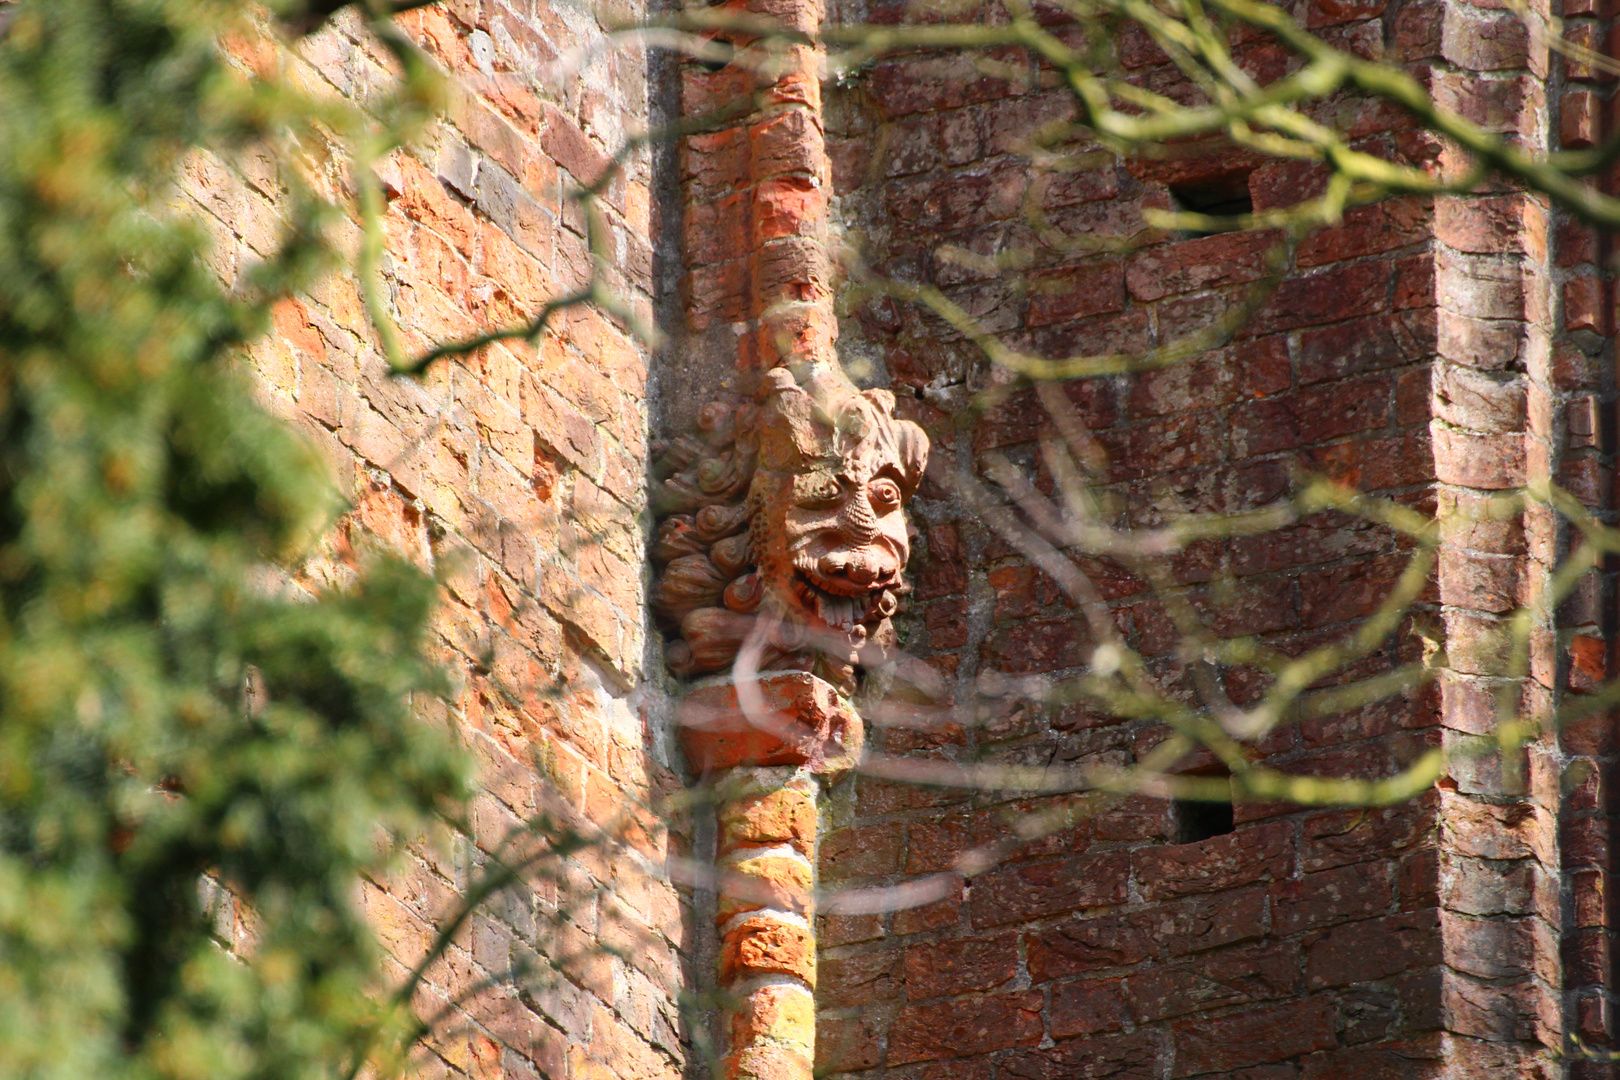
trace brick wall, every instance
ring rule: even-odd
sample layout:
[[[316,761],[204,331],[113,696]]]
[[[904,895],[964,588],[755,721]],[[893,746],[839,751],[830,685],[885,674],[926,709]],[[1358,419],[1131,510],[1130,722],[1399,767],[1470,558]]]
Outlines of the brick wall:
[[[1546,360],[1533,372],[1526,415],[1535,439],[1527,450],[1533,461],[1545,456],[1548,473],[1607,522],[1614,523],[1615,391],[1613,245],[1611,237],[1579,224],[1561,210],[1551,215],[1553,239],[1546,277],[1556,317]],[[1613,867],[1616,762],[1612,715],[1600,710],[1562,729],[1546,750],[1563,772],[1556,789],[1547,778],[1537,793],[1553,814],[1542,813],[1536,822],[1545,836],[1556,818],[1556,864],[1560,878],[1557,918],[1541,929],[1543,967],[1554,967],[1550,930],[1558,929],[1561,1030],[1611,1054],[1616,1042],[1614,924],[1606,903]],[[1616,661],[1616,591],[1612,560],[1589,578],[1562,612],[1548,639],[1565,643],[1537,669],[1537,681],[1572,698],[1591,690],[1620,669]],[[1613,75],[1579,58],[1554,58],[1549,68],[1548,102],[1556,102],[1548,141],[1567,149],[1581,150],[1613,131]],[[1604,55],[1614,55],[1612,10],[1580,0],[1569,0],[1563,6],[1567,39]],[[1571,1070],[1577,1077],[1610,1078],[1618,1072],[1613,1064],[1583,1063]],[[1542,842],[1531,865],[1539,881],[1549,878],[1553,855]],[[1536,544],[1533,567],[1541,573],[1556,543]],[[1609,194],[1617,190],[1613,172],[1596,181]]]
[[[1527,787],[1511,788],[1467,765],[1423,798],[1378,811],[1237,807],[1234,833],[1181,845],[1166,801],[1127,798],[964,883],[957,897],[893,915],[824,919],[821,1052],[828,1070],[870,1078],[1521,1075],[1543,1069],[1560,1033],[1558,747],[1536,745]],[[1544,574],[1561,541],[1544,521],[1480,523],[1484,498],[1523,483],[1527,460],[1601,505],[1609,479],[1599,446],[1564,439],[1578,396],[1602,391],[1606,304],[1590,246],[1549,266],[1547,206],[1506,191],[1434,204],[1402,199],[1359,209],[1299,246],[1289,278],[1234,342],[1180,369],[1067,383],[1063,391],[1110,456],[1109,485],[1132,524],[1155,524],[1168,510],[1242,511],[1282,495],[1295,464],[1451,519],[1430,613],[1446,627],[1456,679],[1348,714],[1296,723],[1265,741],[1266,761],[1290,771],[1383,777],[1444,738],[1457,747],[1478,734],[1486,648],[1524,592],[1517,575]],[[1116,162],[1102,154],[1077,171],[1044,171],[1019,152],[1037,126],[1068,115],[1065,94],[985,76],[957,57],[885,60],[828,107],[840,216],[881,273],[933,284],[1015,345],[1043,355],[1138,352],[1210,323],[1261,273],[1262,236],[1173,237],[1145,232],[1141,209],[1171,206],[1172,190],[1229,188],[1242,175],[1257,211],[1312,191],[1310,170],[1217,152],[1170,162]],[[842,351],[890,381],[935,441],[935,480],[915,504],[923,552],[908,644],[943,678],[955,715],[928,730],[891,725],[873,740],[892,755],[1066,765],[1133,762],[1166,734],[1150,723],[1117,723],[1077,708],[1010,707],[979,694],[986,673],[1071,674],[1087,661],[1085,625],[1058,589],[966,510],[947,477],[999,453],[1033,466],[1046,415],[1028,390],[966,420],[963,406],[997,381],[971,346],[916,308],[878,299],[843,323]],[[1404,558],[1390,533],[1328,513],[1276,533],[1188,550],[1174,573],[1224,636],[1252,634],[1292,652],[1345,632],[1387,591]],[[1461,5],[1321,5],[1303,9],[1306,25],[1345,48],[1409,65],[1445,99],[1534,143],[1545,136],[1544,55],[1532,55],[1511,16]],[[872,885],[950,869],[962,851],[1006,836],[1006,812],[1051,805],[859,777],[843,795],[846,831],[828,838],[821,870],[833,881]],[[1606,826],[1594,780],[1581,788],[1576,890],[1588,931],[1564,953],[1583,957],[1585,1016],[1606,1016],[1607,932],[1595,924]],[[1122,631],[1173,684],[1181,676],[1163,611],[1129,573],[1089,560]],[[1439,147],[1392,110],[1350,98],[1329,106],[1364,148],[1384,156],[1431,161]],[[1126,35],[1120,55],[1133,79],[1162,91],[1175,76],[1147,43]],[[944,244],[978,253],[1029,252],[1024,274],[991,274],[940,251]],[[1557,652],[1544,634],[1535,681],[1544,696],[1560,692]],[[1413,660],[1409,636],[1359,665],[1358,678]],[[1031,224],[1029,208],[1090,247],[1053,244]],[[1263,41],[1241,51],[1251,70],[1276,73],[1278,58]],[[1550,346],[1554,277],[1564,283],[1565,334]],[[1257,693],[1253,674],[1234,671],[1226,689],[1239,704]],[[902,20],[906,6],[871,4],[870,18]],[[1581,734],[1579,753],[1604,754],[1610,745]]]
[[[1016,345],[1048,355],[1145,350],[1217,319],[1261,276],[1265,238],[1147,233],[1140,213],[1188,190],[1246,190],[1257,210],[1291,201],[1317,181],[1308,170],[1214,151],[1158,164],[1095,158],[1070,172],[1035,165],[1023,151],[1029,133],[1066,113],[1066,95],[985,75],[961,57],[887,59],[826,101],[792,70],[744,120],[706,133],[677,164],[682,190],[659,194],[651,156],[633,156],[601,200],[617,283],[644,311],[684,309],[684,335],[664,365],[665,400],[649,408],[649,354],[609,317],[575,308],[535,346],[495,345],[410,383],[388,378],[352,280],[336,278],[276,311],[276,333],[251,357],[269,400],[324,447],[355,507],[305,573],[337,581],[367,543],[382,541],[441,573],[447,601],[435,630],[463,685],[449,712],[484,764],[470,846],[426,852],[364,894],[397,964],[408,965],[510,828],[543,807],[598,826],[680,784],[643,639],[644,510],[647,440],[798,344],[837,349],[855,373],[890,385],[934,441],[934,471],[912,507],[920,533],[905,640],[941,683],[913,675],[871,716],[876,750],[923,759],[1075,765],[1133,762],[1167,736],[1161,726],[984,697],[985,675],[1070,673],[1088,660],[1081,620],[1057,588],[965,508],[948,479],[999,454],[1036,468],[1046,414],[1030,391],[1012,388],[981,415],[967,405],[999,380],[970,345],[916,308],[881,299],[855,306],[837,328],[799,317],[835,284],[817,241],[841,230],[881,272],[933,283]],[[1606,908],[1614,744],[1602,715],[1528,748],[1524,780],[1463,766],[1419,800],[1372,811],[1238,806],[1233,832],[1183,844],[1169,803],[1141,796],[1104,804],[925,907],[820,920],[819,1057],[829,1073],[883,1079],[1231,1076],[1248,1080],[1536,1075],[1566,1030],[1600,1043],[1612,1035],[1610,921]],[[1241,511],[1281,496],[1298,465],[1447,516],[1441,565],[1424,612],[1446,630],[1454,674],[1441,687],[1281,729],[1264,745],[1268,763],[1293,771],[1384,777],[1439,741],[1466,750],[1487,733],[1502,615],[1542,582],[1571,540],[1545,515],[1492,518],[1487,496],[1553,476],[1598,509],[1612,502],[1612,302],[1602,243],[1538,201],[1495,190],[1467,198],[1366,206],[1299,247],[1289,279],[1236,340],[1182,368],[1067,383],[1062,389],[1109,455],[1108,486],[1130,522],[1150,526],[1172,511]],[[405,16],[407,29],[454,78],[451,111],[415,147],[385,162],[390,299],[412,348],[509,323],[585,279],[584,222],[558,188],[596,179],[623,138],[656,113],[645,54],[622,47],[565,79],[548,66],[603,32],[574,8],[517,0],[460,0]],[[587,853],[557,866],[558,881],[507,892],[473,921],[429,979],[421,1003],[453,1017],[418,1066],[423,1075],[660,1078],[687,1068],[677,995],[704,982],[701,937],[680,894],[621,859]],[[1498,10],[1437,1],[1322,3],[1303,9],[1307,25],[1344,47],[1407,64],[1448,100],[1537,146],[1593,140],[1612,89],[1596,69],[1548,62]],[[1404,558],[1390,532],[1326,513],[1276,533],[1189,549],[1173,573],[1220,629],[1296,651],[1340,635],[1374,607]],[[1007,837],[1006,813],[1057,804],[858,777],[835,788],[819,868],[828,884],[886,884],[951,869],[963,851]],[[187,165],[186,194],[218,240],[216,267],[229,280],[268,248],[283,187],[268,167],[200,158]],[[1602,576],[1541,633],[1530,674],[1512,689],[1533,713],[1613,670],[1613,582]],[[286,64],[307,85],[361,99],[387,79],[379,51],[343,20],[293,53],[242,43],[241,65]],[[1184,680],[1163,607],[1122,568],[1091,561],[1121,629],[1167,681]],[[1327,106],[1369,151],[1447,166],[1442,149],[1393,111],[1349,98]],[[756,88],[692,65],[681,81],[689,115]],[[1173,86],[1172,71],[1145,41],[1126,36],[1121,59],[1144,86]],[[1027,270],[998,276],[940,249],[1031,254]],[[1413,660],[1418,645],[1406,635],[1356,668],[1362,678]],[[686,841],[645,818],[635,843],[654,859]],[[1602,41],[1609,24],[1569,0],[1572,33]],[[1233,671],[1225,689],[1240,704],[1259,692],[1253,672]],[[1029,208],[1088,245],[1064,245],[1031,223]],[[1278,55],[1254,40],[1243,62],[1275,73]],[[832,163],[773,150],[821,141]],[[680,238],[680,284],[656,271]],[[905,5],[874,1],[867,16],[896,22]],[[541,978],[504,976],[531,961]]]
[[[390,880],[366,884],[363,898],[388,950],[392,978],[416,962],[493,854],[526,856],[535,845],[501,846],[522,821],[544,810],[577,827],[624,833],[656,863],[670,842],[663,825],[637,809],[678,786],[659,728],[649,723],[647,696],[630,696],[644,677],[643,564],[648,353],[618,323],[587,307],[572,308],[535,346],[512,340],[433,367],[421,381],[389,377],[354,280],[338,276],[275,309],[275,331],[250,357],[267,399],[323,449],[353,507],[303,572],[310,581],[340,581],[368,544],[384,544],[434,571],[445,584],[433,640],[460,683],[452,703],[426,707],[426,721],[455,724],[481,763],[470,841],[415,852]],[[391,304],[410,351],[513,323],[584,282],[590,265],[582,215],[560,193],[598,178],[617,149],[649,116],[649,58],[637,47],[620,48],[564,79],[552,67],[573,50],[602,45],[602,25],[581,10],[520,0],[459,0],[400,16],[409,35],[450,75],[450,109],[414,146],[378,166],[388,196],[386,280]],[[608,846],[541,861],[530,883],[503,891],[475,915],[422,985],[417,1004],[439,1031],[414,1064],[422,1077],[658,1078],[680,1075],[685,1057],[676,997],[689,980],[690,920],[681,896]],[[215,266],[228,281],[269,250],[284,185],[272,166],[199,157],[186,166],[184,192],[216,240]],[[289,52],[266,36],[232,46],[246,71],[274,64],[314,92],[362,99],[386,87],[384,55],[348,14]],[[599,200],[616,284],[646,315],[653,304],[651,163],[633,155]],[[319,168],[341,199],[342,167]],[[620,829],[628,806],[637,828]]]

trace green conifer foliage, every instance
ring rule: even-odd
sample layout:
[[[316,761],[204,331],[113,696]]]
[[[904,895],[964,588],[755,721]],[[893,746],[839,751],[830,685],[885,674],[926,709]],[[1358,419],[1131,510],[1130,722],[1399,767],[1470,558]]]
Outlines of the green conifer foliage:
[[[308,597],[273,588],[266,567],[295,559],[338,509],[325,468],[308,445],[256,405],[235,358],[241,345],[266,329],[269,304],[327,265],[319,198],[293,193],[283,250],[226,288],[205,263],[201,232],[169,207],[179,163],[196,146],[227,156],[250,141],[297,140],[314,125],[287,88],[231,73],[216,44],[247,5],[216,0],[37,0],[11,5],[0,52],[0,1076],[19,1078],[295,1078],[345,1074],[385,1024],[374,940],[356,905],[358,876],[386,866],[390,838],[412,834],[465,791],[466,762],[449,735],[412,715],[410,696],[441,690],[443,677],[423,651],[434,582],[404,563],[376,558],[347,590]],[[218,941],[209,902],[227,888],[252,912],[253,940],[230,950]]]

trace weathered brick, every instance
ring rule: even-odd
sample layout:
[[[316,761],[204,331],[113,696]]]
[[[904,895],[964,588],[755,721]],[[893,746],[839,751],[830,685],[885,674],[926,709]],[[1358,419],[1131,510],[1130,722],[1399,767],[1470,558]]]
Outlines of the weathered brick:
[[[1408,850],[1433,828],[1433,805],[1424,800],[1381,808],[1360,808],[1317,811],[1308,815],[1302,825],[1301,869],[1308,872],[1361,862]]]
[[[1178,1077],[1282,1061],[1313,1051],[1329,1049],[1335,1045],[1335,1011],[1332,999],[1318,994],[1298,1002],[1246,1010],[1223,1018],[1178,1022],[1172,1026],[1175,1054],[1172,1076]]]
[[[1277,240],[1271,234],[1232,232],[1150,248],[1133,256],[1126,266],[1126,280],[1131,296],[1138,300],[1153,301],[1169,296],[1214,287],[1252,282],[1263,276],[1266,270],[1266,253]]]
[[[1254,826],[1192,844],[1140,849],[1132,854],[1134,872],[1143,895],[1151,899],[1163,899],[1190,894],[1215,891],[1267,880],[1280,880],[1291,871],[1294,856],[1291,827],[1279,823]]]
[[[886,1064],[895,1065],[971,1055],[1035,1044],[1041,1040],[1044,1028],[1040,1015],[1044,995],[1032,991],[953,1000],[931,1005],[908,1005],[900,1011],[890,1029]]]
[[[1106,852],[1093,855],[1080,855],[1066,859],[1017,865],[986,873],[973,880],[971,906],[974,927],[996,926],[1037,917],[1118,903],[1126,899],[1131,860],[1125,852]]]
[[[1306,875],[1273,886],[1273,931],[1280,936],[1288,936],[1303,931],[1364,918],[1389,911],[1393,896],[1393,886],[1389,864],[1382,862],[1353,865]]]
[[[819,1007],[833,1009],[866,1005],[896,999],[906,981],[902,973],[903,954],[899,950],[890,949],[825,958],[819,962],[817,1000]],[[824,937],[817,943],[824,947],[828,944]]]
[[[855,829],[838,830],[823,837],[820,855],[820,871],[835,880],[885,874],[901,869],[904,834],[899,824],[884,824]]]
[[[1123,980],[1131,1014],[1140,1025],[1197,1012],[1289,998],[1298,992],[1300,957],[1297,944],[1286,944],[1228,949],[1176,963],[1152,966]],[[1054,1016],[1057,1009],[1057,993],[1054,989]]]
[[[904,961],[904,985],[907,998],[917,1000],[999,988],[1015,977],[1018,969],[1018,936],[1012,932],[986,937],[944,941],[934,944],[912,946],[906,950]]]
[[[1060,976],[1133,965],[1156,954],[1155,932],[1162,923],[1154,911],[1090,918],[1077,918],[1029,935],[1025,945],[1031,978],[1038,983]]]
[[[1317,989],[1385,978],[1408,970],[1439,963],[1441,955],[1437,913],[1428,911],[1385,916],[1342,925],[1305,939],[1305,970],[1307,987]]]
[[[1030,300],[1026,326],[1037,327],[1123,309],[1125,303],[1124,268],[1116,259],[1092,260],[1072,267],[1032,275],[1028,284]]]
[[[1057,1038],[1079,1035],[1090,1035],[1123,1029],[1130,1017],[1119,980],[1097,979],[1065,982],[1054,985],[1049,1024],[1050,1034]]]

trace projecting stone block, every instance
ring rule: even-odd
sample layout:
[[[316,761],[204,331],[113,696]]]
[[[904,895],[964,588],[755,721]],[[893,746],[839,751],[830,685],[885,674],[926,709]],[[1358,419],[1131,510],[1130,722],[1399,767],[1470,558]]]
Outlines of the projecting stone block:
[[[829,683],[808,672],[765,673],[740,687],[732,680],[696,688],[681,703],[678,713],[683,748],[693,769],[706,772],[740,766],[805,765],[817,772],[837,772],[851,767],[859,757],[863,739],[862,723],[850,703]]]

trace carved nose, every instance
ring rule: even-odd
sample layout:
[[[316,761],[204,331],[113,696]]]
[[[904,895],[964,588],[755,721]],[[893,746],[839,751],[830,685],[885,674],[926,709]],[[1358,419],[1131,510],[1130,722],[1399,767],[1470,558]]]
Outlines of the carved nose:
[[[850,541],[858,545],[868,544],[880,534],[877,520],[868,501],[863,495],[858,494],[847,501],[840,516],[842,529]]]

